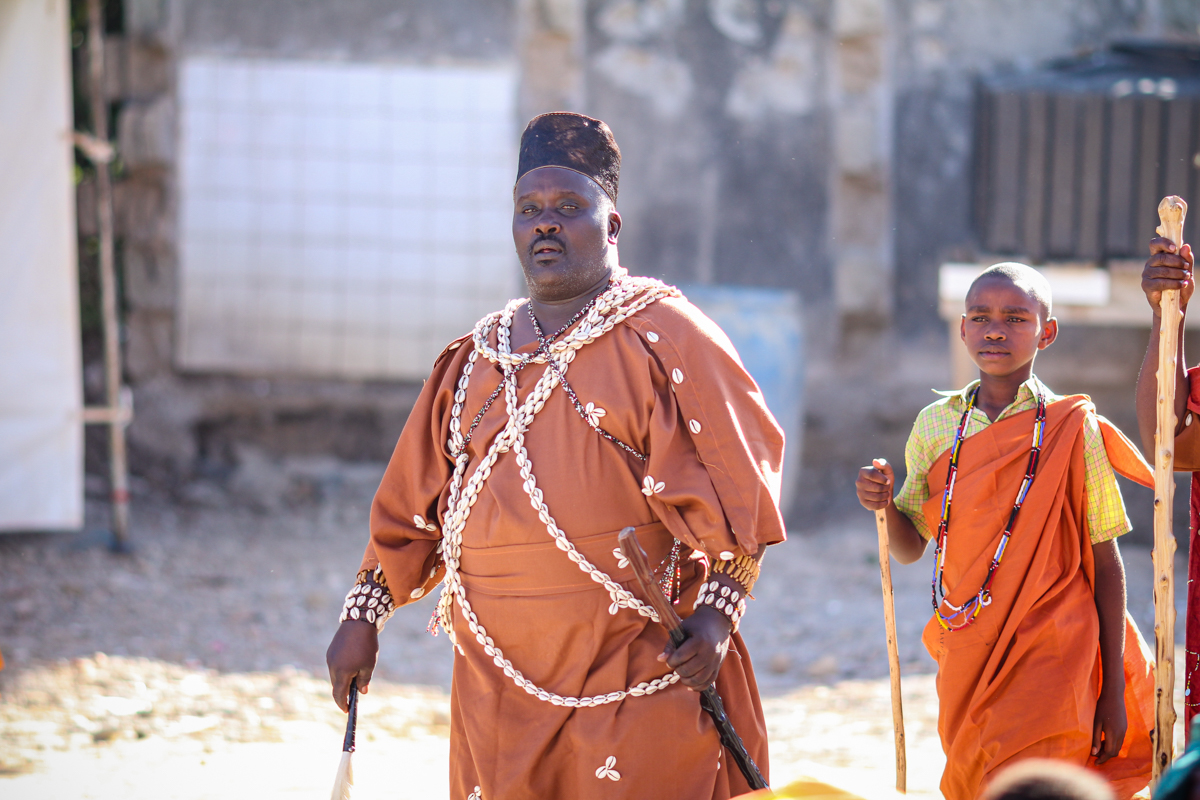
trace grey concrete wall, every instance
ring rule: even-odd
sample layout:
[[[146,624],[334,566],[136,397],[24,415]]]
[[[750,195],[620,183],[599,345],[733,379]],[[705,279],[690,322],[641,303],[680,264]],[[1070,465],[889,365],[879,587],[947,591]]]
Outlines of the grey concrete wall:
[[[508,0],[174,0],[124,0],[126,34],[109,40],[109,93],[120,106],[118,125],[122,168],[116,188],[116,207],[124,285],[126,377],[134,389],[137,412],[129,433],[136,471],[171,486],[196,475],[226,476],[249,451],[265,456],[329,454],[348,459],[386,460],[420,387],[401,383],[332,381],[180,374],[173,362],[177,286],[175,146],[178,121],[174,90],[177,61],[188,52],[342,60],[383,60],[412,63],[514,62],[514,5]],[[94,203],[86,186],[80,193],[81,221],[93,218]]]
[[[808,328],[805,472],[800,517],[849,502],[853,471],[873,454],[899,461],[913,417],[949,380],[948,341],[936,311],[936,268],[944,260],[978,256],[970,222],[974,85],[978,75],[1024,69],[1128,35],[1197,35],[1200,10],[1181,0],[437,0],[126,0],[127,36],[114,44],[124,174],[117,190],[128,321],[127,356],[139,412],[129,435],[142,464],[162,464],[175,474],[229,466],[240,442],[281,453],[330,448],[346,457],[382,457],[394,442],[415,390],[413,386],[179,375],[171,361],[175,303],[174,68],[179,55],[190,52],[423,62],[510,61],[521,66],[520,124],[535,113],[566,108],[600,116],[611,125],[625,153],[619,207],[625,218],[621,260],[633,270],[678,282],[717,282],[796,289],[805,302]],[[1038,367],[1058,391],[1090,391],[1116,422],[1132,427],[1132,387],[1146,331],[1068,331]]]
[[[438,0],[429,3],[412,0],[207,0],[183,0],[178,3],[177,41],[183,48],[239,54],[266,54],[307,58],[376,59],[430,62],[452,59],[499,60],[512,58],[513,10],[510,0]]]
[[[746,0],[739,2],[664,0],[587,0],[584,52],[586,78],[580,110],[602,117],[614,128],[626,156],[620,207],[627,221],[622,250],[624,264],[672,280],[704,280],[799,289],[809,313],[805,496],[811,510],[845,501],[854,470],[874,452],[898,461],[914,414],[948,383],[948,342],[936,306],[937,267],[946,260],[979,257],[971,223],[972,149],[975,81],[983,74],[1036,68],[1047,60],[1103,47],[1113,38],[1162,34],[1170,24],[1162,3],[1137,0]],[[1038,367],[1062,391],[1092,391],[1104,410],[1127,427],[1132,425],[1131,391],[1145,334],[1143,330],[1068,332]]]
[[[896,280],[895,315],[897,334],[915,342],[944,337],[943,322],[935,315],[938,265],[948,260],[970,260],[981,256],[971,225],[975,81],[982,75],[1033,69],[1047,60],[1102,49],[1111,40],[1142,36],[1196,36],[1200,6],[1191,5],[1191,16],[1170,3],[1056,0],[1049,2],[946,2],[942,0],[909,0],[899,3],[895,137]],[[1090,394],[1101,412],[1137,439],[1132,390],[1147,340],[1147,329],[1066,327],[1053,347],[1038,357],[1037,372],[1057,392]],[[1152,494],[1138,486],[1122,482],[1136,537],[1149,540],[1152,523]],[[1177,519],[1186,519],[1186,487],[1181,491]],[[896,453],[902,445],[898,437],[888,446]]]
[[[1152,4],[1138,0],[901,0],[897,2],[894,206],[896,210],[896,318],[900,331],[908,334],[935,328],[939,323],[932,311],[936,302],[937,265],[948,259],[973,257],[977,248],[971,225],[972,142],[975,83],[980,76],[1001,72],[1031,70],[1048,60],[1104,48],[1111,40],[1155,33],[1162,28],[1153,21]]]
[[[622,261],[633,269],[676,281],[720,282],[799,289],[808,303],[830,297],[826,188],[829,122],[822,110],[823,59],[821,35],[827,4],[654,2],[589,2],[587,110],[610,123],[624,151],[620,209],[627,219],[622,246]]]

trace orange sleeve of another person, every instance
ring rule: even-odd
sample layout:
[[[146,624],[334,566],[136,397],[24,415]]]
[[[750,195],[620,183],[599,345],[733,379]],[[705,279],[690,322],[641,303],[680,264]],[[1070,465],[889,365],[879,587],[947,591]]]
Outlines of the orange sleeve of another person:
[[[1182,427],[1175,440],[1175,471],[1184,472],[1200,471],[1200,366],[1187,370],[1188,386],[1188,399]]]

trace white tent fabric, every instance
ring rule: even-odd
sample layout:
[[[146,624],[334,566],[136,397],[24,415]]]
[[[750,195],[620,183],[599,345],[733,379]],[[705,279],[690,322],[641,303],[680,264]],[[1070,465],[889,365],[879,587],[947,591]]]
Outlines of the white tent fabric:
[[[6,0],[0,3],[0,170],[0,330],[0,531],[70,529],[82,526],[83,498],[81,367],[71,143],[71,91],[68,43],[67,0]]]

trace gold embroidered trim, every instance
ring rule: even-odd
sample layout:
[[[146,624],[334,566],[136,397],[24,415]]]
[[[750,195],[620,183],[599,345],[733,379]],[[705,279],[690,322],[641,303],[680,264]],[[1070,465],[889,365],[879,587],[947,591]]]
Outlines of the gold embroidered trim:
[[[746,554],[730,559],[722,559],[715,561],[711,570],[713,574],[722,574],[739,583],[744,588],[744,594],[749,594],[758,578],[760,573],[760,564],[754,559]]]

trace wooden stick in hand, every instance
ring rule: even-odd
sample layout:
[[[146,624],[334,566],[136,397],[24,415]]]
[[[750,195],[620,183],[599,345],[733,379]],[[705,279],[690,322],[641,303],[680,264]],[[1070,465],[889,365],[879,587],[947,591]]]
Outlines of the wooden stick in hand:
[[[890,553],[886,509],[875,510],[878,537],[879,553],[890,679],[895,742],[896,788],[899,793],[906,793],[906,749],[901,690],[901,679],[896,628],[893,585],[890,566]]]
[[[632,527],[626,527],[620,533],[618,539],[621,552],[630,565],[646,599],[656,612],[660,624],[667,629],[672,645],[679,647],[687,638],[680,618],[655,581],[653,571]],[[752,789],[769,789],[768,784],[729,718],[714,683],[700,691],[700,706],[711,718],[723,746]]]
[[[684,641],[685,635],[682,629],[682,621],[672,605],[666,598],[655,582],[653,570],[644,551],[638,542],[634,527],[626,527],[619,535],[618,539],[621,552],[629,562],[636,578],[648,602],[658,615],[660,624],[667,629],[673,643],[676,647]]]
[[[1175,400],[1179,326],[1181,318],[1179,290],[1162,291],[1157,381],[1157,412],[1154,461],[1155,485],[1153,566],[1155,571],[1154,595],[1156,650],[1156,720],[1154,734],[1154,756],[1152,781],[1156,784],[1173,757],[1173,732],[1176,716],[1173,703],[1175,620],[1173,565],[1176,546],[1173,529],[1174,459],[1174,442],[1176,425]],[[1161,224],[1156,231],[1180,248],[1187,204],[1177,196],[1163,198],[1158,208]]]

